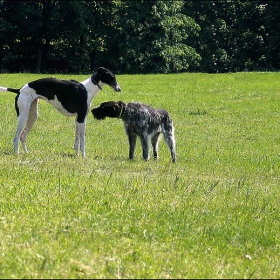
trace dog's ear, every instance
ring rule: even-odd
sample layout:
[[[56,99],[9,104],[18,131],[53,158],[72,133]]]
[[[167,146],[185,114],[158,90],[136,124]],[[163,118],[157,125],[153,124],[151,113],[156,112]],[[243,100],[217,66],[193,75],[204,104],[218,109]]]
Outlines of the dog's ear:
[[[103,67],[99,67],[97,71],[98,74],[103,74],[107,73],[107,69]]]

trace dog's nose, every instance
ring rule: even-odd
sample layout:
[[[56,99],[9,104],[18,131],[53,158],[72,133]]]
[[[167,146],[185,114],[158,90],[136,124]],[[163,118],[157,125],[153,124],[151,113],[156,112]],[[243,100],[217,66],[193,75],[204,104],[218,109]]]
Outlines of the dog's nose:
[[[119,85],[118,84],[115,88],[115,89],[117,92],[121,91],[121,89]]]

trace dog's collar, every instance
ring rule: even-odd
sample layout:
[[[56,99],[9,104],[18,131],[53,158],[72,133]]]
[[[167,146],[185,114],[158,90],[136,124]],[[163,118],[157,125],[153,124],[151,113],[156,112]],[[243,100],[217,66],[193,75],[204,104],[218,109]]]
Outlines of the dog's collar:
[[[118,118],[121,118],[123,114],[125,106],[123,107],[121,106],[120,114],[119,114]]]

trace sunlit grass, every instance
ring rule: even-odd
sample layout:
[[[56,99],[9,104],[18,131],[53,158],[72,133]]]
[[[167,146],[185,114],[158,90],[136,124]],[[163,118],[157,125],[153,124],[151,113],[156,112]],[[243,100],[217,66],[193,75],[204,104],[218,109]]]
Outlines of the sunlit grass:
[[[276,73],[184,74],[170,75],[122,75],[116,76],[123,92],[116,93],[106,86],[93,101],[92,108],[104,101],[115,100],[144,102],[154,107],[167,109],[174,120],[178,162],[173,165],[165,141],[160,142],[158,161],[143,162],[141,148],[138,140],[134,161],[128,161],[128,144],[121,119],[95,120],[90,114],[87,120],[86,143],[87,158],[74,156],[74,119],[63,117],[44,101],[39,104],[40,117],[26,140],[29,154],[14,155],[12,141],[17,123],[14,107],[14,94],[2,92],[0,102],[2,109],[0,128],[0,210],[0,278],[7,278],[279,278],[279,189],[280,177],[279,162],[280,156],[279,111],[280,75]],[[28,74],[1,74],[0,86],[20,87],[25,83],[43,76]],[[65,79],[85,80],[88,76],[56,76]]]

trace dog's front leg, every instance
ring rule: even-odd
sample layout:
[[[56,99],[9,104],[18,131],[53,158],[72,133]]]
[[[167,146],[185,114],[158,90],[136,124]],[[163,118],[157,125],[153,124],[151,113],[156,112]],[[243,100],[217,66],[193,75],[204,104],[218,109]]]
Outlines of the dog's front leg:
[[[83,157],[85,157],[85,129],[86,123],[84,122],[85,123],[81,123],[80,126],[80,150],[81,152]]]
[[[134,157],[134,155],[136,144],[137,135],[136,135],[132,133],[128,133],[129,147],[129,158],[131,161]]]
[[[75,138],[74,149],[77,156],[78,156],[78,154],[80,143],[80,127],[78,122],[77,121],[76,119],[75,122],[76,127],[75,134]]]
[[[79,149],[80,147],[81,152],[83,157],[85,157],[85,122],[81,123],[79,123],[76,119],[76,127],[75,140],[74,147],[76,155],[78,156]]]

